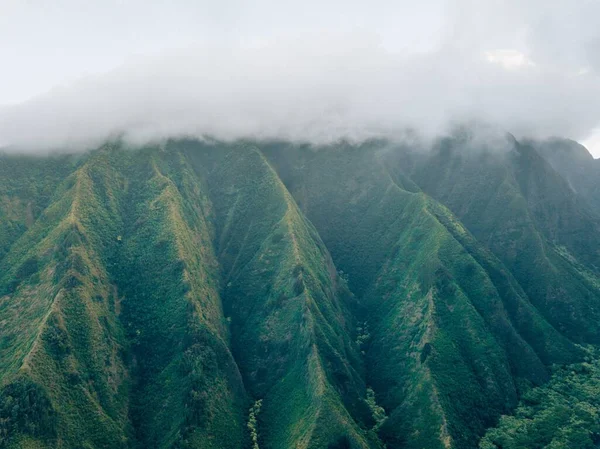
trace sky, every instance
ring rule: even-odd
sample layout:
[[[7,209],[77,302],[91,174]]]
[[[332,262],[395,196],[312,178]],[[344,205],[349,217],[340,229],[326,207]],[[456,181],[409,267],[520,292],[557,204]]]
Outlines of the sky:
[[[283,138],[321,142],[347,138],[359,140],[373,136],[400,137],[411,129],[429,137],[442,134],[455,124],[482,121],[519,136],[536,137],[562,136],[581,141],[598,158],[600,153],[600,0],[394,0],[323,0],[187,1],[132,0],[76,1],[0,0],[0,144],[30,150],[92,147],[111,137],[123,135],[135,142],[185,135],[234,139],[242,137]]]

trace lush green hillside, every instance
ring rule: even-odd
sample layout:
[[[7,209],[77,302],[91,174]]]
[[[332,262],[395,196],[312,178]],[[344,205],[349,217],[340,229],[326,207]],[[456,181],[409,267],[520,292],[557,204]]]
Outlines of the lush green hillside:
[[[36,221],[42,211],[48,206],[57,187],[70,173],[77,162],[77,158],[69,156],[41,158],[37,157],[15,156],[0,156],[0,177],[2,181],[0,185],[0,260],[4,257],[13,243]]]
[[[2,375],[2,444],[8,447],[125,447],[132,430],[127,422],[129,377],[123,355],[126,348],[122,326],[117,317],[117,297],[105,265],[106,250],[119,234],[113,188],[118,182],[118,174],[104,164],[101,157],[94,157],[73,172],[55,191],[49,204],[37,220],[13,245],[1,263],[3,297],[0,312],[2,331],[0,368]],[[100,199],[98,189],[105,189],[106,199]]]
[[[506,148],[496,151],[490,148],[478,148],[467,139],[444,140],[435,151],[415,169],[413,177],[425,191],[447,205],[478,240],[485,243],[504,263],[511,271],[540,313],[558,330],[575,341],[599,343],[600,293],[596,267],[600,266],[600,221],[543,158],[530,146],[511,141],[506,141]]]
[[[218,267],[212,246],[213,232],[211,227],[210,204],[201,184],[182,155],[162,149],[150,149],[137,154],[120,153],[119,164],[126,166],[126,194],[121,206],[124,227],[121,235],[117,236],[118,247],[111,260],[111,268],[121,296],[122,321],[131,350],[132,397],[130,416],[141,448],[193,447],[214,448],[240,448],[244,439],[244,422],[248,403],[239,372],[228,348],[228,333],[223,315],[219,291]]]
[[[185,143],[133,151],[110,146],[86,156],[78,166],[65,158],[67,179],[57,183],[47,207],[22,235],[6,241],[10,249],[3,260],[2,299],[2,445],[9,447],[44,444],[50,447],[250,447],[255,439],[263,447],[321,447],[350,444],[359,447],[379,447],[378,438],[368,430],[374,424],[366,398],[364,371],[355,338],[355,322],[350,310],[357,303],[336,270],[318,234],[300,212],[286,188],[258,150],[239,146],[224,149]],[[260,399],[261,406],[253,429],[248,428],[251,405]],[[41,160],[30,166],[34,174]]]
[[[387,159],[389,149],[386,144],[377,142],[359,147],[341,147],[314,151],[309,148],[271,147],[269,153],[280,169],[302,208],[320,232],[338,267],[348,274],[350,287],[359,294],[367,312],[370,338],[365,346],[368,372],[367,379],[390,416],[379,432],[390,447],[473,447],[484,428],[515,404],[522,381],[538,383],[547,378],[546,364],[575,360],[578,350],[547,323],[534,308],[516,281],[497,259],[476,241],[449,211],[421,193],[413,182],[390,168]]]
[[[116,143],[79,156],[0,157],[0,448],[135,448],[369,449],[476,448],[480,437],[508,415],[481,441],[482,447],[523,447],[523,433],[532,418],[544,440],[535,447],[595,438],[586,421],[596,413],[591,395],[597,378],[594,362],[581,363],[590,352],[578,344],[598,345],[600,221],[589,200],[555,169],[537,146],[509,140],[506,151],[492,151],[463,138],[442,141],[432,152],[420,153],[381,141],[316,148],[279,142],[225,143],[181,140],[135,149]],[[567,384],[576,390],[581,416],[567,413],[559,394]],[[561,436],[545,431],[553,415]]]
[[[558,368],[549,383],[526,393],[513,415],[503,416],[496,428],[490,429],[480,443],[480,449],[506,449],[529,448],[565,449],[577,448],[582,449],[590,449],[597,448],[600,441],[600,428],[598,421],[600,410],[600,368],[597,356],[592,354],[585,362]]]
[[[348,440],[352,447],[361,448],[373,447],[370,441],[375,439],[358,426],[371,420],[369,410],[364,400],[366,392],[356,338],[355,323],[348,309],[354,301],[344,282],[339,277],[327,251],[313,227],[303,216],[274,170],[257,148],[243,147],[222,151],[210,179],[219,225],[218,248],[225,284],[224,296],[226,313],[231,321],[233,349],[252,396],[263,403],[257,425],[261,436],[261,448],[290,448],[326,447]]]

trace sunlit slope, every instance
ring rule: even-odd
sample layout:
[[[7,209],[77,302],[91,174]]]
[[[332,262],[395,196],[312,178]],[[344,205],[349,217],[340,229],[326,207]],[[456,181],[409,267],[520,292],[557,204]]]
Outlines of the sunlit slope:
[[[379,432],[389,447],[474,447],[485,427],[516,404],[519,382],[524,379],[537,384],[548,378],[545,364],[573,360],[578,351],[539,315],[510,273],[468,233],[450,212],[425,195],[407,178],[392,175],[385,161],[385,146],[373,143],[360,147],[342,147],[317,150],[272,146],[268,152],[303,209],[319,231],[338,267],[348,274],[350,287],[361,294],[361,303],[367,310],[370,339],[366,345],[368,381],[390,416]]]
[[[49,206],[12,247],[1,263],[3,297],[0,304],[1,345],[0,358],[2,447],[126,447],[131,432],[127,421],[129,377],[123,357],[126,346],[122,327],[118,319],[117,294],[106,268],[106,255],[119,232],[120,222],[116,205],[117,187],[121,181],[119,174],[101,157],[91,157],[89,162],[74,171],[53,194]]]
[[[201,193],[191,170],[186,172],[177,155],[150,149],[137,152],[108,148],[91,154],[88,160],[61,184],[45,212],[14,245],[3,261],[2,338],[3,436],[3,444],[26,448],[32,438],[51,447],[204,447],[241,447],[247,439],[245,425],[248,404],[237,367],[230,353],[218,288],[218,267],[212,251],[212,235],[202,211],[207,198]]]
[[[223,276],[225,311],[231,324],[232,346],[249,391],[255,400],[263,401],[257,420],[260,448],[311,448],[344,447],[345,443],[357,448],[377,447],[376,438],[365,430],[372,426],[370,412],[365,401],[365,387],[353,320],[349,311],[355,301],[344,283],[339,277],[328,253],[312,225],[305,219],[276,173],[257,148],[243,145],[228,149],[214,149],[208,153],[219,152],[209,178],[213,202],[218,220],[217,249]]]
[[[57,187],[74,169],[78,158],[71,156],[62,156],[41,158],[37,157],[0,155],[0,219],[0,260],[4,257],[14,243],[29,227],[33,225],[43,210],[48,206]]]

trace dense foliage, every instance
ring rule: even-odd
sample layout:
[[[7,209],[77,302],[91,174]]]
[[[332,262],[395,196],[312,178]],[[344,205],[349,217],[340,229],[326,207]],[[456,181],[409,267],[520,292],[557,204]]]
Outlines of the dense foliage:
[[[357,146],[341,143],[321,149],[279,142],[223,143],[180,140],[133,150],[118,142],[76,157],[0,157],[0,448],[328,449],[473,449],[485,449],[591,447],[598,442],[596,395],[600,374],[594,346],[600,343],[600,220],[595,209],[548,163],[540,146],[509,141],[509,151],[498,153],[475,145],[463,137],[445,141],[426,155],[374,140]],[[593,192],[592,177],[587,177],[584,191]]]
[[[572,449],[594,449],[600,444],[600,361],[595,357],[585,362],[557,368],[549,383],[526,392],[518,407],[512,415],[502,417],[497,427],[490,429],[480,443],[480,449]]]

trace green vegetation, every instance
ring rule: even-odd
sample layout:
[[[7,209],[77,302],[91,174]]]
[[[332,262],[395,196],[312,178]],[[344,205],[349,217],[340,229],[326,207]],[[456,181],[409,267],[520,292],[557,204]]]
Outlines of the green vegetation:
[[[131,394],[130,416],[141,446],[147,448],[192,447],[239,448],[244,436],[244,412],[246,397],[239,373],[227,345],[227,335],[220,301],[217,264],[212,248],[212,232],[206,212],[207,197],[203,195],[193,171],[180,155],[159,149],[149,149],[142,153],[134,154],[125,174],[129,186],[121,206],[124,224],[121,243],[117,246],[111,266],[115,281],[121,295],[121,317],[131,348],[133,384]]]
[[[363,420],[369,416],[364,403],[365,386],[361,374],[362,366],[358,350],[351,337],[354,322],[348,310],[353,298],[339,277],[331,259],[316,231],[300,212],[288,191],[266,159],[256,147],[243,145],[239,147],[221,149],[216,155],[195,154],[199,172],[206,164],[207,157],[216,157],[208,181],[217,219],[217,253],[221,264],[225,287],[223,294],[225,314],[231,318],[232,350],[250,394],[262,400],[260,427],[261,431],[260,448],[325,447],[345,435],[355,448],[374,447],[365,435]]]
[[[14,243],[27,229],[33,225],[43,211],[48,207],[59,184],[68,176],[78,163],[76,157],[64,156],[43,158],[22,156],[6,156],[0,155],[0,208],[0,260],[4,257]]]
[[[122,355],[123,347],[122,329],[114,311],[114,293],[104,261],[104,237],[114,233],[114,210],[111,203],[100,199],[96,194],[95,176],[101,173],[108,184],[115,175],[100,156],[91,158],[72,173],[57,189],[50,204],[31,227],[14,243],[1,263],[5,274],[1,282],[5,294],[0,314],[3,319],[3,357],[0,363],[4,391],[20,391],[30,398],[10,396],[17,403],[32,403],[31,391],[36,391],[34,407],[44,409],[36,413],[55,418],[43,426],[45,433],[28,426],[22,427],[9,438],[8,446],[20,446],[15,441],[25,440],[32,444],[69,447],[80,445],[95,447],[123,447],[130,431],[126,421],[128,380]],[[27,419],[27,407],[15,407],[9,420],[17,423]],[[26,390],[13,388],[21,382],[32,386]]]
[[[483,449],[591,447],[599,441],[597,392],[600,373],[594,346],[600,344],[600,218],[532,146],[516,143],[502,154],[474,148],[468,139],[443,141],[431,154],[419,154],[376,140],[357,146],[341,143],[324,149],[284,143],[171,141],[135,150],[116,142],[77,157],[0,157],[0,448],[247,449],[476,449]]]
[[[600,292],[597,268],[600,249],[597,236],[600,229],[600,220],[584,206],[565,181],[529,146],[515,143],[513,147],[499,152],[492,149],[472,149],[469,140],[445,140],[428,158],[416,165],[413,177],[426,192],[447,206],[476,238],[487,246],[510,270],[532,303],[550,324],[564,335],[579,343],[597,343],[600,336]]]
[[[524,394],[519,406],[512,415],[502,417],[497,427],[490,429],[480,443],[480,449],[517,449],[521,448],[540,449],[592,449],[597,447],[600,442],[600,362],[596,356],[585,362],[558,368],[546,385],[532,389]]]
[[[382,425],[383,425],[387,418],[386,414],[384,409],[376,403],[375,393],[372,388],[367,388],[366,395],[366,401],[368,406],[371,411],[373,420],[375,423],[373,429],[376,433]]]
[[[250,432],[250,436],[252,443],[252,449],[259,449],[258,439],[257,418],[261,408],[262,404],[262,400],[257,400],[252,406],[249,411],[249,416],[247,426]]]
[[[343,146],[315,151],[308,148],[273,145],[268,153],[302,208],[318,230],[339,269],[348,274],[350,288],[361,297],[361,316],[368,317],[370,339],[364,346],[368,381],[389,417],[379,430],[380,437],[391,448],[475,447],[478,437],[503,414],[516,405],[522,384],[542,384],[548,377],[547,364],[575,361],[581,352],[537,311],[511,272],[468,232],[449,211],[423,193],[394,167],[393,153],[384,142],[371,142],[360,147]]]
[[[56,186],[46,208],[15,241],[5,240],[10,247],[2,261],[1,300],[2,446],[96,447],[193,448],[249,447],[258,443],[245,424],[250,397],[265,397],[261,423],[262,447],[317,447],[343,437],[358,447],[378,447],[377,438],[368,434],[362,417],[368,418],[361,361],[352,339],[353,320],[347,308],[355,301],[340,278],[314,228],[304,218],[280,180],[258,150],[247,147],[232,148],[228,161],[221,149],[182,142],[132,152],[113,145],[94,152],[75,165],[68,160],[70,175]],[[241,183],[237,197],[229,195],[230,183]]]

